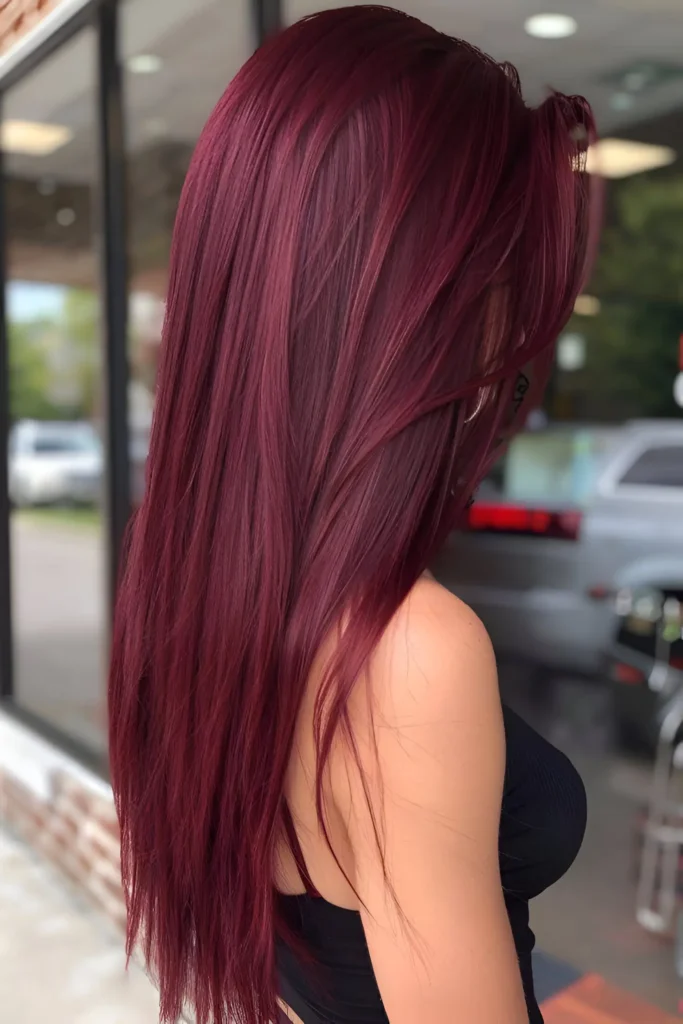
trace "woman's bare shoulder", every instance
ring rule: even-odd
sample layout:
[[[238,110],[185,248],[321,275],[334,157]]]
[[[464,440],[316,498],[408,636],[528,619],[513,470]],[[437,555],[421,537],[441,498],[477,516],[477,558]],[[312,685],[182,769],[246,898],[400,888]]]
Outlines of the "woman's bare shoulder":
[[[389,718],[396,714],[403,720],[418,715],[421,719],[426,712],[442,714],[482,713],[487,707],[500,710],[495,658],[491,642],[485,627],[473,610],[452,593],[429,576],[419,580],[395,615],[376,650],[370,672],[375,706]]]

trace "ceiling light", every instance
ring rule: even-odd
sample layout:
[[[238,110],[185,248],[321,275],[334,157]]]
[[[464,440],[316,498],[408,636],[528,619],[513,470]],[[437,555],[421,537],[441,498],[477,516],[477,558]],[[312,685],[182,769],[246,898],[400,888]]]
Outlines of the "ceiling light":
[[[524,28],[528,35],[541,39],[560,39],[569,37],[575,34],[578,28],[577,22],[572,16],[556,13],[541,13],[530,17],[525,21]]]
[[[59,225],[63,227],[69,227],[75,223],[76,219],[76,213],[71,207],[63,207],[56,212],[56,220]]]
[[[66,126],[10,119],[3,122],[0,128],[0,136],[2,148],[5,153],[33,156],[46,156],[53,153],[68,143],[73,137],[73,131]]]
[[[631,109],[634,105],[636,101],[634,96],[630,93],[624,91],[614,92],[610,99],[610,107],[616,111],[626,111]]]
[[[586,316],[595,316],[600,313],[601,305],[599,298],[588,294],[581,294],[576,299],[574,307],[574,311],[577,315]]]
[[[127,61],[127,68],[132,74],[147,75],[159,72],[162,66],[162,60],[158,55],[141,53],[130,57]]]
[[[586,168],[588,172],[606,178],[623,178],[669,165],[677,159],[677,154],[672,148],[629,140],[613,138],[607,138],[598,141],[588,149]]]

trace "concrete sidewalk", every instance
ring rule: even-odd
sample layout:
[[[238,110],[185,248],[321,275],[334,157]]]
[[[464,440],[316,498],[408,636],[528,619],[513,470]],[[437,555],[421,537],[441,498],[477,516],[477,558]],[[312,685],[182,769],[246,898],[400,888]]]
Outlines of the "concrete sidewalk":
[[[70,886],[68,882],[36,854],[0,827],[0,1024],[158,1024],[158,1003],[154,987],[135,965],[126,974],[121,935]],[[540,953],[536,960],[537,986],[547,1024],[678,1024],[682,1019],[665,1013],[612,986],[595,974],[584,976]]]
[[[0,1021],[4,1024],[157,1024],[158,1004],[155,990],[144,974],[133,965],[126,974],[121,935],[47,864],[27,847],[0,827]]]

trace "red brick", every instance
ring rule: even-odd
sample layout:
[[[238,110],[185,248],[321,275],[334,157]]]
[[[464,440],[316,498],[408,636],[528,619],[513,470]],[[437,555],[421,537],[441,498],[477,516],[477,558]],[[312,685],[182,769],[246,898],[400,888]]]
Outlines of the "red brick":
[[[117,814],[112,800],[107,800],[100,798],[94,798],[91,807],[91,815],[101,826],[107,830],[115,830],[117,839],[119,826]]]
[[[121,882],[119,828],[113,803],[91,791],[77,779],[62,772],[54,776],[51,800],[43,801],[16,780],[0,773],[0,805],[3,815],[22,836],[95,901],[117,927],[125,929],[125,902]]]
[[[7,0],[0,4],[0,50],[6,50],[32,28],[58,4],[61,0]]]
[[[115,816],[113,820],[106,820],[97,816],[96,821],[98,825],[117,846],[120,846],[120,829],[118,820]]]
[[[54,813],[62,820],[66,822],[77,832],[81,829],[88,816],[89,815],[68,796],[60,794],[56,797],[53,805]]]
[[[65,842],[75,847],[77,837],[79,832],[79,828],[73,820],[60,814],[56,814],[51,817],[50,828],[55,834],[63,837]]]
[[[80,783],[62,772],[54,776],[53,782],[54,786],[55,804],[59,802],[65,806],[69,804],[80,814],[91,815],[97,799]]]
[[[71,850],[65,851],[60,860],[59,865],[71,879],[74,882],[82,889],[87,889],[87,882],[91,872],[90,866],[84,858],[77,852]]]
[[[91,894],[103,908],[111,918],[120,917],[125,911],[125,906],[122,891],[111,885],[98,876],[90,876],[87,880],[87,888]]]
[[[63,819],[53,817],[48,826],[48,830],[53,837],[56,843],[62,848],[68,851],[73,851],[76,847],[76,839],[77,833],[74,829],[72,824]]]
[[[109,884],[113,886],[120,892],[122,891],[121,875],[120,864],[115,864],[107,860],[100,860],[94,864],[93,869],[95,874],[103,878]]]
[[[89,845],[96,855],[115,863],[120,860],[120,845],[117,838],[112,837],[110,833],[104,830],[98,821],[88,820],[84,824],[80,839],[80,843]]]

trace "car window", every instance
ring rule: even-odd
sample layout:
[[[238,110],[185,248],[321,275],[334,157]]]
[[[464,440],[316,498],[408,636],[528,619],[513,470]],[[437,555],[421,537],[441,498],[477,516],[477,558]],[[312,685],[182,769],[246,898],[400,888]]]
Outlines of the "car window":
[[[667,445],[665,446],[653,447],[643,452],[621,478],[620,484],[629,485],[683,488],[683,445]]]
[[[613,436],[609,431],[581,429],[562,431],[543,431],[519,435],[511,444],[506,454],[482,485],[478,495],[480,500],[487,501],[495,499],[535,505],[560,506],[584,504],[592,495],[603,456]]]
[[[33,450],[35,454],[57,454],[68,453],[82,450],[82,448],[71,441],[65,439],[47,438],[35,438],[33,446]]]
[[[87,430],[43,433],[35,436],[31,447],[34,454],[41,455],[83,453],[97,453],[99,449],[99,442],[96,435]]]

